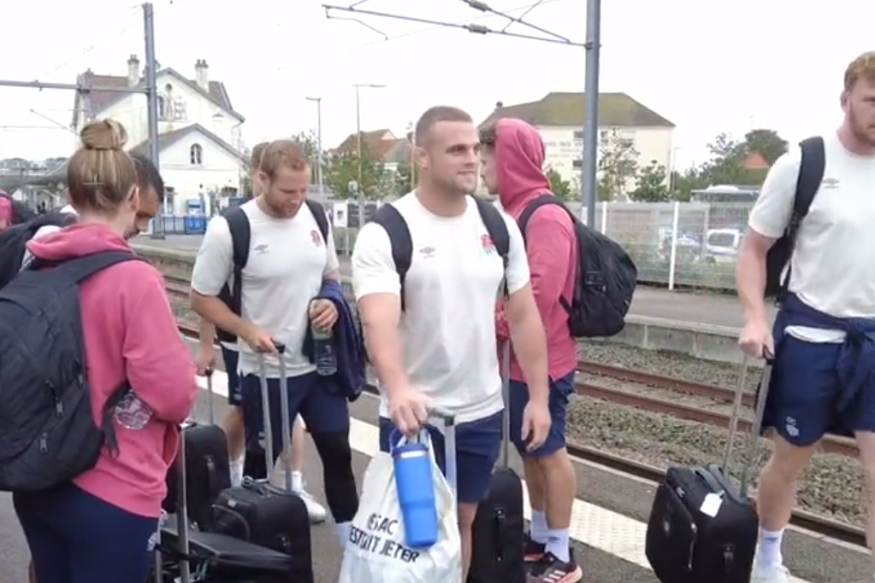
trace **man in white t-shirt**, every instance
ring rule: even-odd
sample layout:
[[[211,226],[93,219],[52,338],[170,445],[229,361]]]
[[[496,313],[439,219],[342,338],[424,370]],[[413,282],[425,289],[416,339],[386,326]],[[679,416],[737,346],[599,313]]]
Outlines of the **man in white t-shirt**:
[[[231,408],[222,422],[222,427],[226,434],[230,458],[231,481],[234,486],[242,483],[244,474],[260,478],[266,470],[265,461],[261,455],[253,455],[245,456],[245,432],[242,394],[238,370],[239,357],[237,343],[225,341],[221,343],[221,352],[228,380],[228,402]],[[303,469],[305,458],[305,432],[302,420],[298,417],[293,421],[292,451],[288,453],[292,488],[306,503],[311,521],[318,524],[327,518],[327,510],[304,488]],[[216,356],[215,352],[216,330],[214,324],[201,317],[199,328],[199,345],[195,360],[200,375],[204,375],[207,368],[214,366]],[[262,157],[270,142],[261,142],[252,149],[249,168],[251,184],[255,197],[261,193],[261,186],[258,174]],[[271,478],[275,481],[284,481],[283,471],[277,471]]]
[[[737,284],[746,319],[739,343],[752,357],[775,356],[763,427],[775,430],[773,455],[760,476],[757,507],[761,523],[761,540],[752,583],[789,583],[790,577],[783,563],[780,543],[794,506],[796,485],[823,435],[831,430],[854,434],[870,481],[869,492],[874,492],[872,479],[875,474],[875,319],[875,113],[875,51],[858,57],[846,70],[841,98],[844,120],[838,131],[824,136],[825,172],[809,211],[800,224],[791,261],[790,282],[773,329],[768,320],[764,299],[766,254],[790,223],[801,158],[800,148],[793,148],[773,164],[749,219],[750,230],[739,252]],[[869,538],[875,540],[875,528],[870,517]]]
[[[404,282],[402,311],[402,290],[387,230],[374,222],[364,226],[357,238],[352,259],[353,281],[368,351],[381,385],[380,428],[381,450],[389,451],[389,435],[395,427],[410,436],[428,423],[428,407],[435,405],[456,413],[459,517],[464,568],[467,573],[471,552],[471,528],[478,503],[486,496],[501,443],[503,405],[494,312],[504,277],[509,295],[505,307],[515,351],[529,385],[531,399],[523,417],[522,433],[534,450],[546,440],[550,425],[547,351],[544,331],[531,289],[525,249],[520,231],[513,219],[502,213],[510,238],[507,269],[489,236],[475,201],[469,194],[477,186],[479,141],[477,130],[469,114],[452,107],[434,107],[422,115],[416,126],[416,160],[421,169],[417,190],[392,203],[407,224],[412,239],[413,257]],[[443,450],[442,435],[430,427],[435,448]]]
[[[242,272],[242,315],[237,317],[218,296],[233,272],[232,240],[227,220],[222,215],[211,220],[199,251],[192,274],[192,307],[204,318],[238,338],[240,383],[247,436],[252,440],[263,426],[259,373],[261,357],[265,359],[271,400],[270,407],[274,455],[282,453],[280,390],[288,391],[290,418],[301,415],[322,458],[327,503],[338,526],[340,539],[345,541],[350,522],[358,508],[357,489],[351,463],[351,451],[348,437],[350,424],[347,397],[330,389],[302,349],[308,328],[332,328],[338,319],[337,309],[330,300],[312,300],[319,294],[324,279],[340,280],[339,267],[332,235],[324,238],[306,200],[311,172],[307,155],[299,145],[289,140],[271,142],[262,156],[259,174],[262,190],[260,196],[240,206],[249,221],[251,237],[248,261]],[[283,358],[287,379],[280,379],[279,358]],[[284,355],[277,354],[276,341],[285,345]]]

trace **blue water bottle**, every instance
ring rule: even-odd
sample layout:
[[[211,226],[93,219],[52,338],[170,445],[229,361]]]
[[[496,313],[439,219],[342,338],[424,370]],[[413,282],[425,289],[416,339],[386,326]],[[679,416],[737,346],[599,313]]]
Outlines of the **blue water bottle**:
[[[431,459],[428,445],[420,440],[398,445],[401,440],[401,434],[396,430],[390,435],[390,443],[393,444],[392,454],[394,462],[396,488],[404,523],[406,545],[412,548],[428,548],[437,542],[439,529]]]

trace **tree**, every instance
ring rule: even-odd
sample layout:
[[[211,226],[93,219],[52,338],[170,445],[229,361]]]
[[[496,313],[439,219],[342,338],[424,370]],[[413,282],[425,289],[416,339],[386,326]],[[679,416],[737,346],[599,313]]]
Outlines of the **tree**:
[[[629,195],[633,201],[644,202],[666,202],[670,200],[670,192],[666,183],[667,175],[665,167],[652,160],[649,165],[641,169],[637,176],[636,188]]]
[[[788,142],[779,136],[776,131],[768,129],[754,129],[746,134],[744,142],[748,153],[759,153],[770,166],[774,164],[776,160],[788,150]]]
[[[414,181],[414,173],[409,159],[405,159],[403,162],[399,162],[392,178],[391,190],[393,194],[399,197],[413,191],[415,186]]]
[[[599,154],[598,168],[599,178],[599,200],[612,200],[624,196],[628,188],[629,181],[635,178],[638,168],[637,159],[639,155],[632,141],[623,137],[618,130],[614,129],[608,133],[607,139],[602,142]]]
[[[548,167],[545,174],[551,185],[551,190],[554,195],[561,200],[568,201],[573,198],[572,186],[570,182],[564,179],[556,170],[551,167]]]
[[[386,174],[381,162],[371,159],[367,149],[363,149],[361,163],[361,180],[359,180],[359,159],[355,151],[338,153],[331,157],[326,167],[324,180],[329,189],[339,197],[346,197],[350,195],[349,187],[350,183],[355,182],[367,200],[380,200],[388,194],[386,184]]]

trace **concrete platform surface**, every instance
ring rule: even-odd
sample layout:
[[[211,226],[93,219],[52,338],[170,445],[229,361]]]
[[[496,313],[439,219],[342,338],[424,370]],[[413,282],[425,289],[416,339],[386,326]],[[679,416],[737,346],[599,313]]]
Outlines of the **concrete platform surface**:
[[[585,580],[602,583],[658,583],[648,566],[644,554],[645,525],[654,492],[654,484],[623,476],[614,471],[588,464],[574,464],[578,482],[578,496],[573,509],[572,534],[577,555],[585,571]],[[871,570],[867,553],[792,529],[785,538],[785,559],[794,576],[793,583],[867,583],[871,581]],[[8,494],[1,494],[0,502],[0,583],[24,583],[28,554]],[[377,402],[372,396],[364,396],[351,406],[351,436],[354,469],[359,481],[377,446]],[[336,583],[342,557],[333,526],[330,522],[312,528],[313,556],[317,583]],[[305,473],[308,490],[324,502],[322,467],[312,443],[308,440]],[[213,383],[216,394],[210,399],[204,390],[198,405],[199,418],[205,419],[206,407],[212,402],[218,419],[226,413],[226,376],[217,371]],[[513,453],[512,465],[520,471],[519,459]]]

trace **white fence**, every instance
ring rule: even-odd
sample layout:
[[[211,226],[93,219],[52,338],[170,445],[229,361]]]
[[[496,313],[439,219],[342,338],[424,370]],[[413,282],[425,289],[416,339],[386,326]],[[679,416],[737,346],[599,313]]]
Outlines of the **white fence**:
[[[735,264],[738,249],[747,227],[748,216],[752,205],[748,203],[615,203],[597,204],[594,227],[623,245],[635,261],[638,268],[640,282],[667,285],[670,290],[678,286],[730,290],[735,287]],[[586,209],[572,202],[571,206],[585,221]]]
[[[625,203],[598,203],[596,210],[595,228],[622,244],[638,266],[639,282],[668,286],[670,290],[678,287],[729,290],[735,289],[735,259],[742,237],[745,232],[751,203]],[[355,240],[356,228],[337,228],[335,232],[338,251],[343,255],[348,255]],[[572,202],[567,205],[585,221],[586,215],[585,208],[579,203]]]

